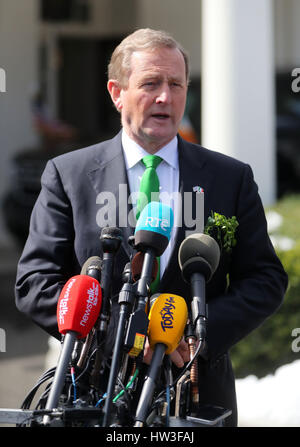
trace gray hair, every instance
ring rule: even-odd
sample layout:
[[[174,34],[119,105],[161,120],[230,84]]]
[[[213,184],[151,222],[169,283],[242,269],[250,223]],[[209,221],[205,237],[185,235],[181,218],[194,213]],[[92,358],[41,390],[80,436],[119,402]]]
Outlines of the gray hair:
[[[138,51],[152,50],[155,49],[165,47],[173,49],[178,49],[181,53],[184,59],[186,71],[186,80],[189,81],[189,58],[186,51],[171,35],[164,31],[158,31],[147,28],[145,29],[140,29],[134,32],[122,40],[120,44],[115,48],[108,66],[108,78],[117,80],[122,87],[126,87],[129,79],[131,68],[131,56],[133,52]]]

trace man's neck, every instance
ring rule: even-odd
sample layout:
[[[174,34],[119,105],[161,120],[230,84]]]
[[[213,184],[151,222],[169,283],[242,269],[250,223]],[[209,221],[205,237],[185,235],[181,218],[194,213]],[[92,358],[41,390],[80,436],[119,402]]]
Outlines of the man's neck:
[[[143,139],[136,138],[134,137],[123,128],[123,133],[124,131],[129,139],[130,139],[138,145],[148,153],[152,155],[156,154],[157,152],[171,142],[175,136],[170,139],[163,141],[157,142],[159,141],[149,139],[147,140],[146,138],[142,140]]]

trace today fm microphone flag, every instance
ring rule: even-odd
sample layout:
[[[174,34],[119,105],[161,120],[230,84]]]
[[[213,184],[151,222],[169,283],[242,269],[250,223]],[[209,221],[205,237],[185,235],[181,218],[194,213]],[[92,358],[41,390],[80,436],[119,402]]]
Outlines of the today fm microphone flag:
[[[165,354],[171,354],[177,347],[183,335],[188,317],[188,311],[186,301],[181,296],[165,293],[158,296],[154,302],[150,310],[149,317],[148,335],[150,347],[153,351],[153,355],[142,390],[136,412],[135,422],[135,426],[138,427],[144,426],[153,397],[156,385],[156,380]]]
[[[69,279],[61,291],[57,306],[57,320],[59,332],[64,335],[63,345],[61,351],[45,409],[51,410],[57,407],[60,395],[64,385],[65,377],[68,366],[74,346],[76,340],[85,338],[89,333],[95,324],[97,320],[101,307],[102,299],[102,294],[100,284],[95,278],[85,275],[77,275]],[[50,418],[46,415],[43,423],[47,424]]]

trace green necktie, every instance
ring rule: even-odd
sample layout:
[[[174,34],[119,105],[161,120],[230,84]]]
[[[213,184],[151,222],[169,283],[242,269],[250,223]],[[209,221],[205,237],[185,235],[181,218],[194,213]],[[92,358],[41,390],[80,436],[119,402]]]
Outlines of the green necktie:
[[[159,201],[159,179],[157,174],[156,169],[162,160],[159,156],[153,155],[147,155],[142,159],[142,163],[144,164],[146,168],[143,175],[141,179],[139,194],[137,204],[137,210],[136,219],[138,219],[142,210],[146,205],[152,201]],[[160,280],[160,260],[161,259],[157,258],[158,264],[158,273],[155,280],[151,283],[151,292],[155,293]]]
[[[142,163],[144,164],[146,168],[143,175],[141,179],[140,186],[139,194],[137,204],[137,208],[136,219],[138,219],[142,210],[146,205],[152,201],[159,201],[159,179],[155,170],[162,160],[160,157],[153,155],[147,155],[142,159]]]

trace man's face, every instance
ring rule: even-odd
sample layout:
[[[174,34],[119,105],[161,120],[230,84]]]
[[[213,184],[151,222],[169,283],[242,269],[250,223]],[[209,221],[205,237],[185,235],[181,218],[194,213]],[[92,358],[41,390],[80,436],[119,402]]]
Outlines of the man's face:
[[[131,72],[126,88],[120,88],[115,90],[114,102],[121,113],[122,125],[128,135],[150,153],[154,153],[170,141],[177,133],[185,108],[187,89],[187,83],[184,58],[178,49],[160,48],[153,51],[140,51],[132,53],[131,62]]]

